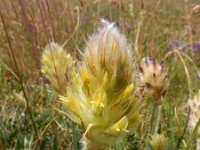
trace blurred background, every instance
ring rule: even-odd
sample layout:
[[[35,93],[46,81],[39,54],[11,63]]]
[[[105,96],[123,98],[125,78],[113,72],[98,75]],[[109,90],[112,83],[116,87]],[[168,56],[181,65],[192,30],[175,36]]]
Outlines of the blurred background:
[[[80,147],[79,141],[81,136],[81,132],[78,126],[70,121],[66,116],[64,112],[57,109],[60,105],[57,99],[57,94],[50,88],[48,80],[42,75],[40,70],[41,66],[40,58],[45,46],[52,41],[62,44],[66,42],[65,48],[76,60],[80,60],[81,56],[79,51],[83,51],[85,42],[88,38],[96,29],[101,17],[114,22],[127,37],[132,46],[132,50],[138,51],[139,55],[136,61],[140,62],[140,59],[147,55],[151,55],[159,60],[163,60],[167,53],[175,49],[180,51],[190,57],[193,63],[189,59],[185,60],[191,79],[191,89],[188,90],[187,77],[185,74],[185,68],[176,57],[170,58],[166,64],[170,73],[171,84],[166,101],[166,106],[164,109],[164,115],[162,119],[162,126],[170,140],[168,149],[175,149],[175,144],[183,130],[186,116],[184,112],[184,106],[188,98],[189,90],[196,92],[200,87],[200,76],[195,69],[200,67],[200,1],[194,0],[0,0],[0,105],[0,149],[56,149],[69,149],[78,150]],[[142,149],[142,146],[145,142],[142,131],[138,129],[138,131],[130,135],[119,145],[113,149]],[[189,132],[184,138],[189,138]],[[144,115],[147,121],[149,117]],[[174,112],[168,109],[173,108]]]

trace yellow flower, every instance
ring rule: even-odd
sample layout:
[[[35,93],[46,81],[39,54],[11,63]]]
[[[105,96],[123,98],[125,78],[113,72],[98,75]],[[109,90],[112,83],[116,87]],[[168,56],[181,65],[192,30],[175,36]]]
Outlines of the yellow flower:
[[[140,93],[138,94],[148,95],[146,96],[152,98],[155,102],[159,103],[160,98],[165,95],[166,92],[169,85],[169,83],[166,72],[165,71],[162,64],[157,62],[154,58],[150,57],[147,57],[143,58],[139,68],[139,71],[137,75],[137,87]]]
[[[78,67],[78,72],[74,72],[72,75],[73,80],[72,84],[67,87],[67,97],[60,96],[60,99],[66,104],[69,118],[83,127],[84,133],[82,140],[85,149],[95,149],[106,148],[111,146],[120,140],[125,135],[134,128],[140,117],[140,111],[141,103],[133,97],[134,88],[132,66],[132,57],[129,46],[124,35],[118,30],[114,24],[103,20],[101,25],[99,28],[97,33],[90,37],[86,45],[83,61]]]
[[[191,132],[192,133],[196,126],[200,118],[200,89],[199,91],[194,97],[194,98],[189,100],[188,103],[188,104],[190,108],[190,113],[188,126]],[[197,135],[200,136],[200,128],[198,128]]]
[[[47,78],[50,82],[54,90],[58,92],[60,94],[65,94],[66,92],[66,82],[67,84],[66,78],[68,75],[74,63],[74,62],[70,54],[67,54],[63,48],[57,44],[52,42],[46,46],[42,55],[42,65],[41,69],[42,73],[46,75]]]

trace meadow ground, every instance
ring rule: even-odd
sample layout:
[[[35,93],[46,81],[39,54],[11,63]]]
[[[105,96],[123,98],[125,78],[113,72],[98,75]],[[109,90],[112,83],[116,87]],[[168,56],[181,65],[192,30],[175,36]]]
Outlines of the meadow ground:
[[[143,57],[148,56],[154,57],[159,61],[163,61],[167,72],[170,83],[167,91],[162,98],[163,100],[156,111],[154,103],[151,100],[145,99],[143,108],[141,112],[142,116],[140,121],[133,131],[129,132],[118,144],[113,145],[112,150],[131,150],[156,149],[152,143],[153,135],[155,135],[151,129],[155,127],[156,132],[163,136],[165,140],[160,142],[160,137],[155,141],[162,146],[156,150],[196,149],[200,144],[197,144],[197,137],[193,131],[192,135],[188,125],[191,110],[187,106],[188,100],[193,98],[200,88],[200,72],[198,71],[200,67],[200,2],[197,0],[0,0],[0,150],[11,149],[21,150],[22,149],[58,149],[77,150],[81,147],[80,142],[83,132],[80,126],[70,120],[66,115],[66,108],[58,101],[58,93],[53,90],[48,79],[41,71],[41,59],[45,46],[50,42],[55,42],[61,44],[65,44],[65,49],[73,58],[77,63],[82,58],[81,54],[84,50],[86,42],[89,36],[95,32],[101,18],[104,18],[115,23],[126,36],[133,52],[134,56],[135,73],[140,69],[139,65]]]

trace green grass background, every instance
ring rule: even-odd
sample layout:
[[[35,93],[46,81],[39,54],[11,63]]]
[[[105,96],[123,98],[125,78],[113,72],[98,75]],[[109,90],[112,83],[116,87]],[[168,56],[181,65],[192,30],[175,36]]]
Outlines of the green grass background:
[[[144,56],[150,55],[160,60],[165,60],[165,67],[167,68],[170,81],[170,86],[162,106],[162,110],[160,124],[160,132],[164,133],[168,140],[167,150],[186,149],[187,142],[191,140],[190,149],[195,149],[195,142],[191,139],[188,128],[182,138],[187,120],[187,110],[186,106],[187,100],[197,92],[200,87],[200,79],[197,78],[198,74],[195,68],[199,69],[200,65],[200,2],[193,0],[0,0],[0,12],[1,16],[0,23],[0,150],[9,149],[50,149],[55,150],[59,149],[76,150],[80,149],[80,140],[82,132],[76,124],[70,121],[64,113],[64,109],[58,101],[58,95],[52,90],[44,76],[40,71],[41,64],[40,60],[43,49],[48,42],[53,41],[62,44],[68,39],[65,49],[77,60],[80,60],[81,56],[78,51],[82,51],[89,35],[93,34],[99,22],[100,18],[104,18],[116,23],[120,29],[125,33],[132,46],[132,51],[138,50],[139,54],[136,59],[136,67]],[[149,136],[147,132],[150,123],[150,119],[153,106],[149,103],[145,107],[143,114],[143,121],[138,126],[134,132],[129,134],[123,141],[114,147],[115,150],[135,150],[152,149],[149,143]],[[192,63],[184,56],[185,65],[181,62],[179,57],[175,53],[166,59],[165,56],[174,49],[174,48],[178,48],[180,52],[191,58]],[[57,111],[57,107],[62,108],[63,112]],[[185,73],[185,69],[189,71],[189,75]],[[197,49],[193,46],[197,42]],[[177,47],[172,44],[178,43]],[[188,87],[188,81],[191,82]]]

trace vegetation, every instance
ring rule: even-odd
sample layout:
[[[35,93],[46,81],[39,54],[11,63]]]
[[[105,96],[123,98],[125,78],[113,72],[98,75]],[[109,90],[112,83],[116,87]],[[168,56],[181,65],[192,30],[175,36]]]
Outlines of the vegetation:
[[[200,70],[200,3],[196,0],[147,0],[55,0],[0,0],[0,7],[0,131],[0,149],[14,149],[18,150],[25,149],[67,149],[71,150],[90,149],[137,150],[176,150],[180,149],[187,150],[200,148],[200,132],[198,128],[200,123]],[[103,26],[100,22],[103,17],[110,22],[104,21]]]

